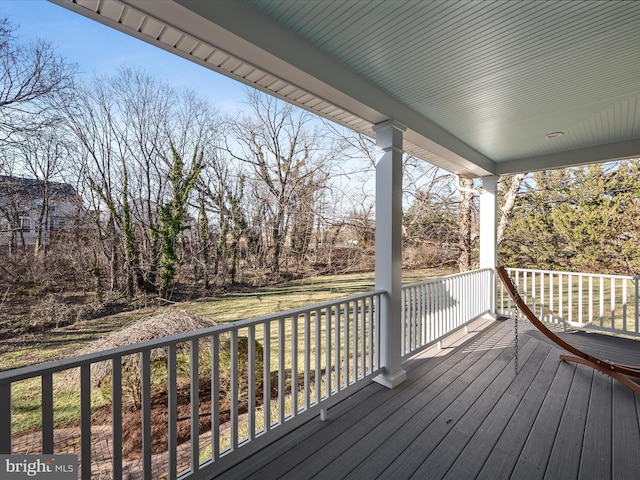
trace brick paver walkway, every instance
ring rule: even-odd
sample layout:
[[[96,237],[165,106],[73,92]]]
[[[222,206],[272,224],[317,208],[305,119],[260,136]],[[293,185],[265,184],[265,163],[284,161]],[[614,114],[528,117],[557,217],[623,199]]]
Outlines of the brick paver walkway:
[[[112,436],[111,427],[107,425],[99,426],[92,425],[92,478],[99,480],[112,478]],[[54,430],[54,445],[56,454],[80,454],[80,428],[60,428]],[[14,454],[40,454],[42,450],[41,445],[41,432],[36,432],[14,438],[12,448]],[[152,478],[160,480],[168,477],[167,471],[168,465],[168,456],[167,452],[152,455]],[[141,459],[127,461],[123,461],[123,479],[132,480],[142,479],[143,464]],[[190,465],[190,442],[185,442],[177,447],[178,473],[188,469]],[[211,432],[200,435],[200,449],[207,448],[211,443]]]

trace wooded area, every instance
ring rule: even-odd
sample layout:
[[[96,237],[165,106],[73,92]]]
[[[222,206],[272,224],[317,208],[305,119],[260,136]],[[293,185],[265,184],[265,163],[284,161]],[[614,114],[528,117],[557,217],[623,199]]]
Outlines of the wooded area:
[[[533,268],[630,275],[640,275],[640,160],[632,159],[560,170],[537,172],[526,178],[516,199],[512,216],[499,251],[504,265]]]
[[[72,66],[46,42],[19,43],[8,19],[0,21],[0,174],[1,302],[20,297],[44,298],[48,295],[86,295],[99,305],[116,296],[131,299],[149,295],[173,301],[184,294],[205,294],[236,286],[264,284],[306,275],[373,268],[375,144],[367,138],[334,125],[258,91],[246,90],[246,109],[234,115],[223,114],[195,91],[179,91],[139,70],[122,67],[116,74],[81,81]],[[501,261],[507,265],[637,274],[640,263],[638,247],[638,161],[626,161],[501,179],[502,213],[499,229]],[[451,265],[467,271],[477,265],[477,196],[467,191],[459,192],[454,177],[416,158],[404,156],[404,259],[406,268]],[[460,179],[462,188],[473,189],[472,179]]]

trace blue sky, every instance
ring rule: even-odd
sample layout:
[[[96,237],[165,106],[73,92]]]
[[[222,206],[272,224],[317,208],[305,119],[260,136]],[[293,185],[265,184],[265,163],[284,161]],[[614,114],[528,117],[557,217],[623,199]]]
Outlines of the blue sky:
[[[165,81],[178,88],[188,87],[206,96],[224,112],[232,113],[243,107],[245,87],[240,83],[101,24],[45,0],[0,0],[0,17],[8,17],[11,23],[19,25],[17,32],[22,41],[39,38],[49,41],[56,47],[58,52],[72,62],[78,64],[81,75],[89,77],[94,73],[107,74],[116,70],[123,65],[141,68],[158,79]]]
[[[158,79],[166,82],[178,89],[187,87],[208,98],[223,113],[233,114],[246,107],[244,102],[246,86],[236,81],[106,26],[45,0],[0,0],[0,18],[7,17],[11,23],[18,25],[17,33],[20,40],[25,42],[37,38],[44,39],[56,47],[57,51],[71,62],[78,64],[81,75],[90,78],[94,73],[111,74],[123,65],[141,68]],[[365,160],[365,164],[344,162],[343,167],[359,171],[365,165],[367,181],[356,175],[345,182],[356,185],[350,190],[369,190],[362,182],[370,181],[372,171]],[[341,182],[346,180],[340,176]]]

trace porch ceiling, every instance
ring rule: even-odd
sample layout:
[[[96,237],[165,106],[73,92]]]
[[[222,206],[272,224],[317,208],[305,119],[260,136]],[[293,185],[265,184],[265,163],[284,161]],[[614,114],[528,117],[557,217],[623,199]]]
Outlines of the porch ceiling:
[[[196,0],[50,0],[68,8],[362,132],[372,134],[372,125],[391,118],[407,126],[405,150],[457,174],[473,176],[537,170],[640,155],[640,2],[616,1],[534,2],[530,1],[432,2],[365,0],[336,1],[288,0],[207,1]],[[564,136],[546,140],[545,134],[561,131]]]

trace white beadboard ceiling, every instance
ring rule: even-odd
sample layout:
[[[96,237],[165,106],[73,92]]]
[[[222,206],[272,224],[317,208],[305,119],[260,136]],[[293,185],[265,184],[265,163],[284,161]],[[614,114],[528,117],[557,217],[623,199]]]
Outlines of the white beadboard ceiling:
[[[405,150],[457,174],[475,176],[537,170],[626,157],[640,157],[640,1],[453,1],[377,0],[50,0],[75,11],[362,132],[372,135],[372,125],[392,118],[406,126]],[[565,132],[560,138],[545,139],[546,133]]]

